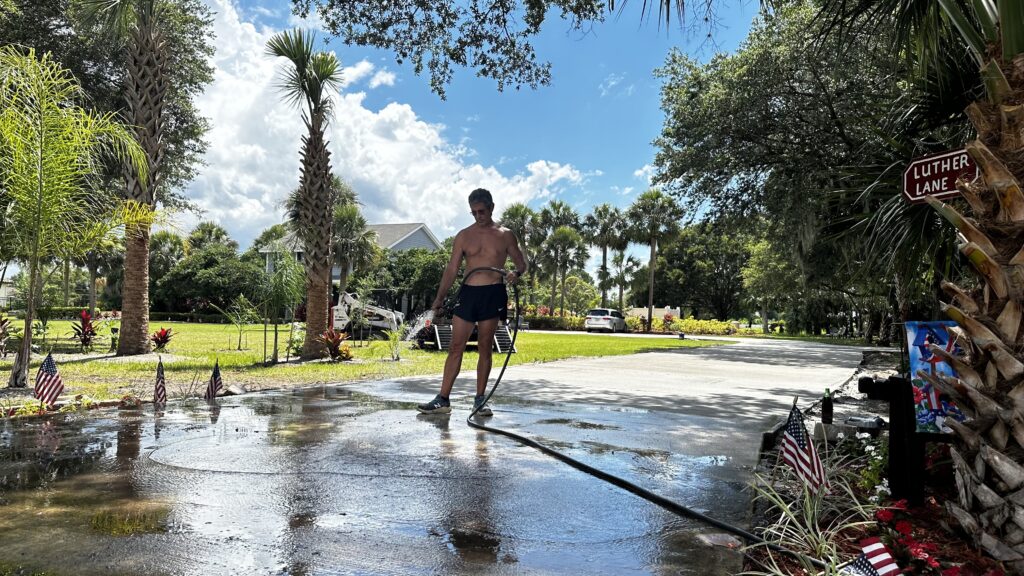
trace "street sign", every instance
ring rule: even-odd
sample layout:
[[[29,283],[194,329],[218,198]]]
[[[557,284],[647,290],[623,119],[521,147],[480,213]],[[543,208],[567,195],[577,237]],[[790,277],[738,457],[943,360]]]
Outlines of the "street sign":
[[[978,176],[978,168],[965,150],[961,149],[931,155],[915,159],[909,164],[904,173],[904,184],[903,193],[906,199],[913,203],[924,202],[927,195],[938,199],[944,199],[960,195],[955,185],[957,178],[964,176],[969,182]]]

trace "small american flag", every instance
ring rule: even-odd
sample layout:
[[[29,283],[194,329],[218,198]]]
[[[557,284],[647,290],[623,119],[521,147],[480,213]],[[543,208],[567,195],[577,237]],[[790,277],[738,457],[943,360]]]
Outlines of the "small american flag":
[[[794,405],[789,415],[784,434],[783,459],[793,467],[797,475],[809,485],[812,490],[817,491],[822,488],[827,492],[831,487],[813,442],[808,436],[802,414],[798,408]]]
[[[204,395],[205,400],[212,400],[216,398],[217,393],[222,387],[222,380],[219,368],[219,360],[215,362],[215,366]]]
[[[39,369],[36,376],[34,390],[34,397],[45,403],[49,408],[53,408],[54,404],[64,388],[63,384],[56,365],[52,357],[52,354],[48,354]]]
[[[841,573],[853,576],[888,576],[901,573],[900,569],[886,547],[878,537],[865,539],[860,542],[863,552],[855,561],[843,569]]]
[[[154,405],[162,405],[167,403],[167,395],[164,368],[162,363],[162,359],[160,359],[157,368],[154,395]]]

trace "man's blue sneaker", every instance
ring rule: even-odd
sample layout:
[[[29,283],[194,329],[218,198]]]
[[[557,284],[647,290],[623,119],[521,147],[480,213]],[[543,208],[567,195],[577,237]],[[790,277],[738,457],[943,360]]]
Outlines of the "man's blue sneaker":
[[[445,398],[438,394],[434,399],[427,403],[418,405],[418,411],[425,414],[438,414],[449,413],[451,412],[451,408],[449,399]]]
[[[484,404],[486,397],[485,395],[476,395],[474,402],[474,410],[476,410],[475,414],[479,416],[492,416],[493,413],[490,407]]]

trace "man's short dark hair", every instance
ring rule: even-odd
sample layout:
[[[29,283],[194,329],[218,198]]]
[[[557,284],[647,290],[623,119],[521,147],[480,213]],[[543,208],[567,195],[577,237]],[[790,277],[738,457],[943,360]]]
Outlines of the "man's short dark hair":
[[[489,209],[493,209],[494,203],[491,194],[487,189],[479,188],[472,191],[469,196],[468,201],[470,205],[478,203],[483,203]]]

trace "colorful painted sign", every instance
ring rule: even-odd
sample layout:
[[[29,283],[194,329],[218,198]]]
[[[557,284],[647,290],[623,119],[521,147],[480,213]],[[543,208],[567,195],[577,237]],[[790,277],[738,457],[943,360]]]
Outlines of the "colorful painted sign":
[[[935,375],[940,374],[956,377],[956,372],[950,365],[928,348],[929,343],[937,345],[954,355],[962,353],[947,328],[957,325],[952,321],[936,321],[932,322],[909,322],[905,324],[907,339],[910,372],[913,388],[917,426],[917,432],[953,432],[950,428],[944,424],[946,418],[953,418],[958,421],[963,421],[965,417],[952,400],[938,391],[926,380],[918,375],[918,371]]]

